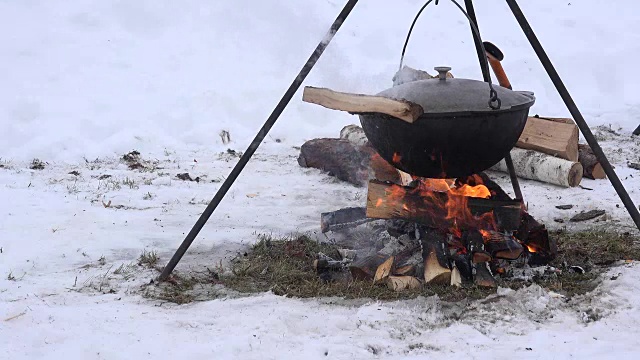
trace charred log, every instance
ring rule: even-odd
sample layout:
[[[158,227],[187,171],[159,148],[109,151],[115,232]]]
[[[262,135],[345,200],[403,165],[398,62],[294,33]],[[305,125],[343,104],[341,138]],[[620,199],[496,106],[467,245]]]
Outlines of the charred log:
[[[421,239],[423,259],[424,259],[424,279],[427,284],[450,284],[451,280],[451,270],[448,263],[447,256],[447,248],[445,242],[445,236],[439,232],[435,231],[429,231],[424,234]]]
[[[475,266],[474,283],[479,286],[486,287],[497,287],[497,283],[495,279],[491,273],[488,267],[487,263],[480,263]]]
[[[515,233],[516,238],[523,243],[531,254],[528,262],[532,265],[540,265],[545,264],[554,259],[557,255],[558,250],[556,239],[549,237],[548,231],[544,225],[540,223],[527,213],[523,213],[521,225]]]
[[[379,179],[383,181],[399,182],[401,179],[399,174],[396,169],[381,158],[374,149],[368,146],[362,146],[356,145],[347,140],[339,139],[322,138],[308,141],[301,146],[300,154],[298,158],[299,166],[316,168],[325,171],[341,180],[346,181],[360,187],[365,186],[369,179]]]
[[[324,233],[330,231],[332,231],[355,227],[374,220],[366,217],[366,209],[361,207],[351,207],[337,210],[337,211],[322,213],[321,216],[321,231]]]
[[[378,268],[387,258],[383,256],[379,255],[370,255],[372,256],[367,256],[360,259],[356,259],[353,263],[350,264],[349,269],[353,278],[359,280],[373,280],[376,272]]]
[[[503,233],[492,231],[487,231],[484,239],[486,251],[494,258],[510,260],[515,260],[519,258],[523,252],[523,247],[513,236]]]

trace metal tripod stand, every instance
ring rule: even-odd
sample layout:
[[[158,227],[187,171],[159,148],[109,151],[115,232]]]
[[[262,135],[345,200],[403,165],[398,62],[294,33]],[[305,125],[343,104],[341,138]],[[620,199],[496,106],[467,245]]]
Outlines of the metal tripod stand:
[[[159,278],[160,282],[166,280],[175,268],[221,201],[244,168],[278,118],[290,101],[356,4],[359,0],[349,0],[332,25],[324,39],[320,42],[254,139],[199,218],[163,270]],[[505,0],[522,29],[572,116],[604,170],[607,176],[637,227],[640,229],[640,214],[597,141],[537,38],[517,3],[516,0]],[[523,199],[509,153],[505,159],[517,199]],[[472,30],[476,46],[484,80],[490,79],[487,66],[483,66],[487,60],[484,56],[476,35]],[[473,0],[465,0],[465,7],[471,21],[477,28],[477,22],[473,5]]]

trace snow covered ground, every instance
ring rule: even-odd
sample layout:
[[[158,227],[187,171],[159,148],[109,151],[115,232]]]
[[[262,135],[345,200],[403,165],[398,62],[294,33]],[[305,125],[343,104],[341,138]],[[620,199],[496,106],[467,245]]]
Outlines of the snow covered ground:
[[[613,269],[594,293],[570,301],[535,287],[514,292],[502,290],[495,299],[467,304],[446,304],[432,298],[389,303],[286,299],[269,294],[174,306],[141,298],[138,288],[156,274],[131,266],[143,250],[157,251],[165,263],[238,159],[227,148],[242,152],[340,10],[343,1],[274,0],[270,1],[66,1],[0,1],[0,80],[0,348],[10,359],[221,358],[420,358],[432,354],[495,358],[636,357],[639,342],[640,265],[632,262]],[[315,170],[298,167],[296,146],[314,137],[336,137],[341,127],[358,119],[303,103],[298,94],[209,222],[178,269],[213,266],[261,233],[317,232],[320,212],[362,204],[365,190],[341,183]],[[640,6],[632,1],[616,1],[617,7],[592,0],[574,1],[539,0],[520,4],[591,126],[610,125],[619,135],[600,129],[603,145],[635,202],[640,204],[640,177],[626,162],[638,162],[640,142],[629,135],[640,122],[640,75],[634,61],[640,52]],[[376,1],[359,3],[305,84],[371,94],[390,86],[407,29],[421,1]],[[506,54],[504,65],[515,88],[535,91],[538,100],[532,112],[552,117],[569,115],[503,2],[492,0],[476,4],[483,37],[499,45]],[[426,10],[410,42],[406,65],[428,70],[440,64],[452,65],[456,77],[481,77],[467,24],[451,4],[445,1]],[[594,190],[557,188],[523,180],[523,189],[532,214],[551,226],[581,210],[604,208],[611,218],[605,222],[584,224],[632,230],[632,223],[607,180],[582,182]],[[155,171],[131,171],[118,158],[136,148],[144,159],[155,161]],[[178,180],[174,175],[185,172],[205,180],[197,183]],[[34,157],[45,161],[45,170],[28,169]],[[219,134],[223,129],[231,133],[231,144],[223,144]],[[560,211],[553,205],[575,204],[575,209]],[[505,175],[493,174],[508,189]]]

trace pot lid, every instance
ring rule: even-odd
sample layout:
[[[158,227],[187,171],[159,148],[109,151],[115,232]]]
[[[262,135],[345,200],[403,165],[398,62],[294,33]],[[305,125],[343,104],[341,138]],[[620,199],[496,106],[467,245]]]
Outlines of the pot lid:
[[[535,100],[532,92],[520,91],[514,91],[497,85],[493,85],[501,102],[500,109],[494,110],[489,106],[490,94],[491,89],[489,83],[476,80],[453,78],[447,78],[446,73],[451,69],[447,67],[436,67],[435,69],[440,72],[439,78],[414,81],[401,84],[381,92],[376,95],[396,99],[403,99],[421,105],[426,116],[430,114],[481,112],[495,112],[527,108],[532,106]]]

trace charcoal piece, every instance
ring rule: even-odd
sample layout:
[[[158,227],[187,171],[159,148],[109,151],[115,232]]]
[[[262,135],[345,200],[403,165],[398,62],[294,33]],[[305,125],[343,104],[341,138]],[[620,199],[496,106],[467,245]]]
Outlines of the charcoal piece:
[[[412,239],[416,239],[416,228],[417,224],[415,222],[411,222],[399,219],[390,219],[386,220],[387,232],[392,236],[397,238],[403,235],[408,235]]]
[[[590,211],[578,213],[569,220],[572,222],[579,222],[594,219],[605,214],[605,210],[590,210]]]
[[[557,209],[564,210],[572,209],[574,206],[569,204],[567,205],[561,205],[555,206]]]
[[[321,216],[321,231],[324,233],[330,231],[340,230],[346,228],[356,227],[367,222],[373,221],[375,219],[368,219],[366,215],[366,209],[363,207],[350,207],[337,210],[337,211],[322,213]]]

